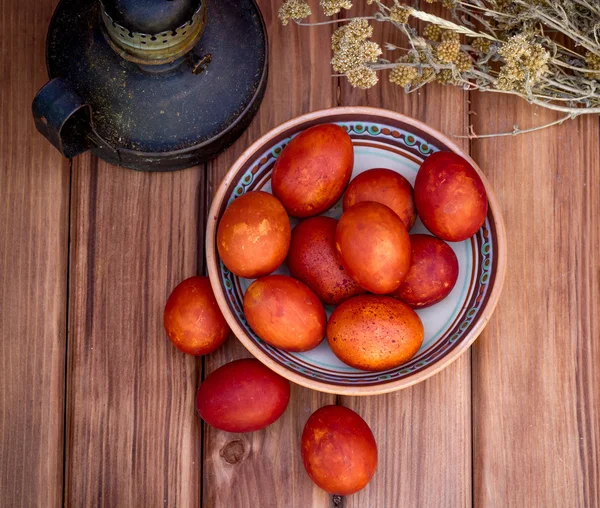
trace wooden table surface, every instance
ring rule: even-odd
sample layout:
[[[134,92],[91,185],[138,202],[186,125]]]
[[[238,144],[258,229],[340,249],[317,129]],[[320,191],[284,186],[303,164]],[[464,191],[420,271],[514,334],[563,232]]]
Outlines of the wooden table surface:
[[[265,101],[250,128],[233,147],[204,167],[163,174],[139,173],[109,165],[87,154],[67,162],[35,130],[29,109],[33,95],[46,82],[44,36],[57,0],[1,0],[0,9],[0,507],[154,507],[295,508],[318,507],[373,508],[420,507],[600,507],[600,170],[598,117],[583,118],[528,135],[461,142],[490,179],[504,213],[509,245],[508,272],[503,294],[492,320],[471,350],[444,371],[417,386],[384,396],[357,398],[328,395],[293,386],[291,404],[282,418],[266,430],[236,436],[204,426],[194,410],[194,395],[202,378],[227,361],[249,355],[233,336],[216,354],[203,358],[187,357],[173,349],[162,328],[162,311],[169,292],[182,279],[204,271],[203,232],[207,208],[221,177],[246,146],[272,127],[305,112],[338,105],[367,105],[387,108],[420,119],[447,134],[464,134],[470,121],[478,132],[510,131],[515,123],[524,128],[552,121],[558,116],[505,95],[483,94],[434,85],[408,96],[385,80],[368,92],[355,90],[332,76],[329,64],[330,26],[312,28],[280,27],[275,13],[281,0],[259,0],[270,36],[270,78]],[[347,498],[331,497],[310,483],[299,457],[299,437],[307,417],[320,406],[337,402],[357,410],[372,428],[379,445],[379,469],[369,487]],[[392,38],[385,28],[380,41]]]

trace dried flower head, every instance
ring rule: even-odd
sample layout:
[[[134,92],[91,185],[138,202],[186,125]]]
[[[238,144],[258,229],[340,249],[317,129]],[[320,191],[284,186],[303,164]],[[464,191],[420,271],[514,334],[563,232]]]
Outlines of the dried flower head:
[[[349,83],[354,87],[365,89],[371,88],[377,84],[378,80],[376,72],[368,67],[364,65],[357,67],[349,70],[346,74]]]
[[[416,83],[422,83],[430,80],[430,78],[435,77],[435,71],[431,68],[430,63],[430,59],[435,61],[435,57],[432,55],[432,50],[431,46],[427,45],[426,48],[419,51],[418,56],[415,60],[423,65],[419,69],[420,75]],[[428,56],[428,52],[430,56]]]
[[[402,87],[405,87],[413,83],[418,80],[419,76],[418,71],[416,67],[399,64],[399,65],[391,70],[389,74],[389,81]]]
[[[457,33],[453,31],[449,30],[444,30],[441,38],[443,42],[455,42],[460,43],[460,35]]]
[[[442,35],[442,41],[437,48],[436,55],[440,62],[445,63],[450,63],[454,61],[460,50],[460,38],[458,34],[450,31],[445,31]]]
[[[451,69],[444,69],[436,75],[436,80],[442,84],[447,85],[454,85],[458,84],[458,82],[455,78]]]
[[[332,38],[332,50],[335,52],[341,51],[344,45],[353,44],[359,44],[373,36],[373,27],[364,19],[353,19],[353,20],[334,31]]]
[[[442,5],[447,8],[449,9],[453,9],[456,6],[457,0],[442,0]]]
[[[415,84],[418,84],[428,82],[432,79],[431,78],[435,76],[435,73],[433,69],[429,67],[423,67],[420,74],[416,80],[415,79]]]
[[[595,70],[600,70],[600,56],[597,55],[589,51],[587,51],[585,55],[585,59],[588,69]]]
[[[331,62],[334,70],[341,73],[348,73],[350,70],[359,68],[368,62],[376,62],[382,51],[380,47],[377,43],[368,40],[372,35],[373,29],[365,19],[354,19],[349,23],[337,29],[332,36],[332,41],[333,57]]]
[[[453,62],[457,71],[461,72],[465,72],[473,68],[473,61],[471,57],[466,53],[461,51],[454,60]]]
[[[286,0],[284,4],[280,8],[278,12],[278,16],[281,22],[284,26],[288,24],[290,20],[301,20],[311,15],[311,9],[307,2],[303,0]]]
[[[342,8],[347,10],[352,8],[352,4],[351,0],[320,0],[320,6],[322,7],[323,11],[326,16],[331,16],[340,12]]]
[[[535,84],[539,82],[542,76],[548,72],[548,61],[550,58],[550,54],[541,44],[532,42],[528,38],[526,34],[517,34],[509,39],[506,43],[502,45],[498,52],[503,57],[505,64],[501,67],[497,82],[497,87],[501,90],[511,91],[512,90],[527,94]]]
[[[404,24],[408,22],[410,15],[411,10],[404,6],[395,4],[391,9],[389,14],[389,18],[393,21]]]
[[[495,10],[499,12],[505,12],[515,6],[512,5],[513,1],[511,0],[490,0],[491,7]]]
[[[436,42],[441,39],[442,29],[438,25],[434,24],[427,24],[423,31],[423,36],[427,38],[432,41]]]
[[[472,41],[471,45],[475,50],[483,54],[487,54],[489,50],[491,45],[491,41],[487,39],[481,38],[476,38]]]

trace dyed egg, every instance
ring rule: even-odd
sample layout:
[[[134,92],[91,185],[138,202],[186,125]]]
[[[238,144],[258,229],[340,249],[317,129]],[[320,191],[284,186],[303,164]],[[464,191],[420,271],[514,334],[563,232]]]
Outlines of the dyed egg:
[[[313,482],[328,493],[345,496],[355,493],[363,488],[370,482],[377,468],[377,445],[372,432],[367,423],[356,413],[347,407],[336,405],[328,405],[320,408],[310,416],[303,430],[301,441],[301,453],[304,466]]]
[[[380,371],[394,368],[410,360],[418,351],[424,339],[424,328],[419,316],[406,304],[390,296],[364,295],[354,297],[344,302],[335,309],[330,317],[327,328],[327,337],[329,345],[334,354],[344,363],[358,369],[370,371]]]
[[[315,293],[324,304],[331,305],[336,305],[351,297],[366,292],[346,272],[340,262],[335,245],[335,234],[338,221],[329,217],[320,216],[307,219],[301,222],[293,229],[287,263],[291,275],[304,283]]]
[[[454,152],[436,152],[429,156],[422,164],[416,178],[414,191],[416,207],[423,223],[428,230],[436,236],[447,241],[456,242],[465,240],[473,236],[484,224],[488,208],[488,201],[484,185],[478,173],[469,162]]]
[[[278,157],[273,169],[271,180],[273,194],[279,198],[290,215],[301,218],[318,215],[333,206],[342,195],[350,179],[353,167],[354,157],[352,141],[344,129],[334,124],[322,124],[307,129],[291,140]]]
[[[195,276],[187,279],[180,283],[172,292],[167,301],[164,312],[164,327],[171,342],[181,351],[188,354],[198,356],[211,353],[221,346],[230,333],[230,329],[220,310],[211,287],[208,277]]]
[[[284,413],[290,399],[290,385],[288,381],[272,371],[255,359],[242,359],[225,364],[208,375],[197,391],[196,402],[197,410],[202,419],[215,428],[229,432],[249,432],[262,429],[273,423]]]
[[[399,288],[391,294],[414,308],[422,308],[430,306],[444,299],[451,292],[455,285],[459,274],[459,266],[457,258],[451,247],[443,241],[430,235],[417,234],[410,235],[412,251],[412,263],[407,276]]]
[[[339,221],[336,230],[336,246],[342,264],[350,276],[361,286],[372,293],[387,294],[398,288],[408,272],[411,260],[411,250],[408,232],[403,222],[390,208],[382,204],[373,202],[360,202],[346,210]]]
[[[249,325],[252,329],[261,339],[275,347],[292,352],[300,352],[312,349],[321,343],[325,335],[325,329],[327,320],[324,308],[317,296],[304,284],[290,277],[282,275],[271,275],[256,280],[249,286],[244,296],[244,312]]]
[[[389,169],[377,168],[361,173],[351,181],[344,195],[343,205],[344,211],[359,202],[372,201],[384,204],[394,211],[400,218],[408,230],[412,229],[417,216],[413,194],[413,188],[406,178],[400,174]]]
[[[248,278],[256,278],[270,273],[277,269],[284,261],[288,252],[291,234],[289,218],[282,204],[271,194],[260,191],[254,191],[246,193],[235,199],[223,214],[217,230],[217,246],[220,258],[228,269],[237,276]]]

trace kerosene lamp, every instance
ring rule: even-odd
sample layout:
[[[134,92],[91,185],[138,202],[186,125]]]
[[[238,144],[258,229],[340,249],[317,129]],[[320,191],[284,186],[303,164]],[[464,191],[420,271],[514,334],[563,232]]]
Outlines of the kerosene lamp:
[[[40,90],[33,103],[33,113],[38,130],[65,156],[70,158],[89,150],[106,161],[138,170],[155,171],[177,170],[205,162],[229,146],[246,129],[262,101],[267,81],[267,41],[263,19],[254,0],[62,0],[57,7],[49,28],[47,43],[47,64],[50,81]]]

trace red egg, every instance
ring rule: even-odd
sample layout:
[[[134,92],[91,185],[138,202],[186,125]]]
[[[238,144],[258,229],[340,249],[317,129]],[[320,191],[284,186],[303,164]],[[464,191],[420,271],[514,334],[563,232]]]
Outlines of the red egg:
[[[313,290],[322,302],[329,305],[336,305],[353,296],[364,293],[366,291],[350,277],[341,264],[335,245],[335,234],[338,221],[330,217],[318,216],[301,221],[293,230],[287,262],[291,275],[304,283]]]
[[[377,468],[377,445],[372,432],[367,423],[356,413],[347,407],[336,405],[328,405],[320,408],[311,415],[304,428],[301,440],[301,453],[305,469],[314,483],[328,493],[345,496],[359,491],[369,483]]]
[[[416,207],[423,223],[428,230],[436,236],[444,240],[454,242],[466,240],[475,234],[485,222],[488,208],[488,201],[484,185],[478,173],[469,162],[454,152],[436,152],[429,156],[422,164],[416,178],[414,191]]]
[[[250,432],[262,429],[273,423],[284,413],[290,398],[290,383],[255,359],[242,359],[225,364],[210,374],[199,387],[196,399],[197,410],[202,419],[215,428],[229,432]]]
[[[445,299],[455,286],[459,272],[459,266],[457,258],[451,247],[443,241],[430,235],[415,234],[410,236],[412,251],[412,263],[407,276],[397,290],[391,294],[414,308],[425,308]]]
[[[271,194],[260,191],[253,191],[244,194],[234,200],[224,212],[219,224],[217,232],[217,246],[220,258],[228,269],[236,275],[246,278],[255,278],[271,273],[281,265],[287,256],[291,234],[291,228],[288,215],[280,202]]]
[[[319,215],[333,206],[342,195],[351,177],[354,160],[353,144],[347,132],[340,126],[333,124],[322,124],[307,129],[291,140],[278,157],[273,169],[271,180],[273,193],[283,204],[290,215],[301,218]]]
[[[181,351],[188,354],[198,356],[211,353],[221,346],[230,333],[230,329],[218,306],[208,277],[195,276],[187,279],[180,283],[172,292],[167,301],[164,312],[164,326],[170,340]]]
[[[412,228],[417,216],[414,200],[412,186],[404,176],[392,170],[383,168],[376,168],[361,173],[351,181],[344,195],[343,205],[344,211],[359,202],[372,201],[384,204],[393,210],[401,218],[408,231]]]
[[[409,235],[403,222],[388,206],[374,202],[359,202],[344,212],[336,228],[336,247],[343,265],[350,276],[361,286],[372,293],[387,294],[398,288],[408,272],[411,259],[411,253]]]

